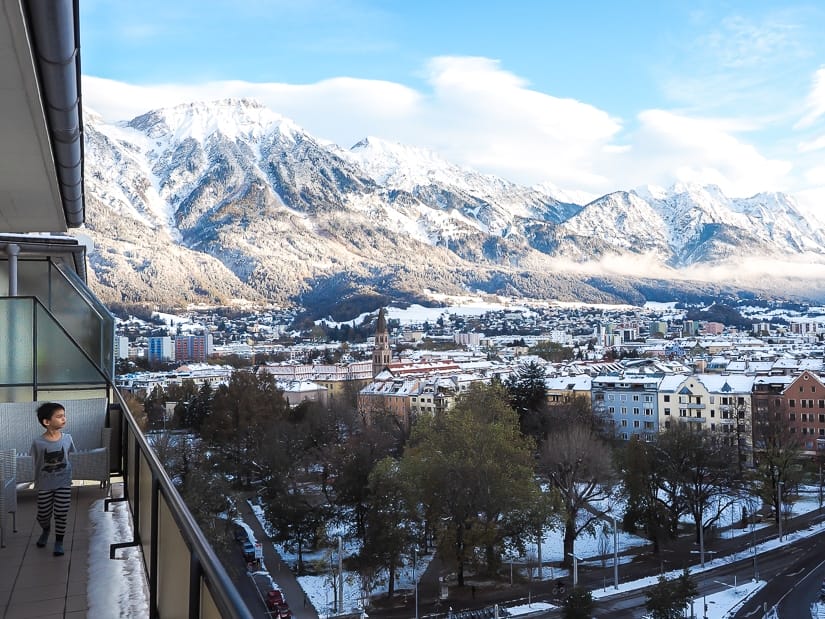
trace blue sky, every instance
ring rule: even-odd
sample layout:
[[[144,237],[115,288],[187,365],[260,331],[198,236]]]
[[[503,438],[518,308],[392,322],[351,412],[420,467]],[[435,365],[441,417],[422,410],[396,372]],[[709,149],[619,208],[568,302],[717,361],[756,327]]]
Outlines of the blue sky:
[[[349,147],[367,134],[433,149],[449,160],[527,184],[549,182],[565,190],[596,195],[649,183],[666,186],[678,181],[716,183],[732,197],[777,190],[792,192],[803,205],[814,209],[825,195],[825,36],[825,7],[822,3],[626,1],[572,3],[547,0],[481,1],[266,0],[130,2],[85,0],[80,4],[84,103],[111,121],[189,100],[251,95],[321,138]]]

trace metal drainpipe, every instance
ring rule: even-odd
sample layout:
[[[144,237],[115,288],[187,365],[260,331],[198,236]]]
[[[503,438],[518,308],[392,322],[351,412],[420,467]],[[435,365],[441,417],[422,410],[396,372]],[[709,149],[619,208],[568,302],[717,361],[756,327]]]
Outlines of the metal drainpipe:
[[[8,277],[9,281],[8,296],[13,297],[17,296],[18,288],[18,256],[20,252],[20,248],[18,244],[10,243],[6,247],[6,252],[9,258],[8,263]]]

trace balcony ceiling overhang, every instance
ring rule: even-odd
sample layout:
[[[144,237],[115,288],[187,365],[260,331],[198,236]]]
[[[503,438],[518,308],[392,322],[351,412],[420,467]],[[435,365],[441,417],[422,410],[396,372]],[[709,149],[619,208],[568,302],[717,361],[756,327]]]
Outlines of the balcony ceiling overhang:
[[[82,224],[85,216],[82,179],[83,150],[80,114],[79,54],[77,48],[77,0],[0,0],[0,232],[13,233],[42,232],[62,232]]]

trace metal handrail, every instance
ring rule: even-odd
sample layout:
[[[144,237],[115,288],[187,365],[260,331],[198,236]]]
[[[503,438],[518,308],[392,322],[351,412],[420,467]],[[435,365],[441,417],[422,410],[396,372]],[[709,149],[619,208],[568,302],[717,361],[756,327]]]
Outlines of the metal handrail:
[[[146,553],[147,544],[150,553],[158,551],[157,538],[158,534],[157,521],[160,497],[165,501],[173,517],[183,541],[189,550],[193,575],[189,583],[189,617],[201,617],[199,589],[201,583],[205,584],[222,618],[231,619],[252,619],[252,615],[179,494],[173,483],[140,429],[119,392],[112,387],[112,392],[121,409],[125,424],[120,424],[122,445],[131,432],[136,447],[140,453],[135,455],[135,473],[139,468],[138,455],[148,465],[152,478],[151,517],[150,534],[154,539],[139,540]],[[161,584],[151,570],[156,569],[159,556],[148,556],[144,555],[144,561],[150,585],[150,600],[157,601]],[[120,457],[125,491],[129,486],[129,476],[134,473],[129,470],[127,451],[121,450]],[[132,502],[132,497],[126,496],[134,520],[139,507]],[[161,616],[157,608],[149,608],[153,617]],[[142,528],[144,523],[138,523],[139,530],[134,531],[138,541]]]

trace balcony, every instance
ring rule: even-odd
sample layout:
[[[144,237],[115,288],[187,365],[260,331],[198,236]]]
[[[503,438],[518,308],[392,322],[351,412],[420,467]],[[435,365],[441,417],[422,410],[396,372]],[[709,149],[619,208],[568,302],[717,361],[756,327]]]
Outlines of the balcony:
[[[35,494],[29,489],[17,488],[17,531],[4,527],[5,548],[0,548],[0,613],[4,618],[110,616],[121,614],[119,600],[109,601],[107,607],[92,607],[89,593],[105,591],[111,581],[106,575],[125,553],[137,553],[139,568],[123,575],[132,591],[146,590],[146,612],[130,616],[210,618],[247,618],[251,616],[112,383],[113,379],[113,318],[86,285],[85,247],[75,238],[60,235],[85,223],[78,0],[14,0],[3,2],[0,11],[0,125],[2,129],[0,177],[0,408],[7,407],[0,428],[0,449],[21,449],[37,402],[45,400],[99,402],[82,420],[91,426],[111,429],[110,471],[117,493],[109,497],[99,484],[74,486],[68,554],[56,558],[32,545]],[[89,537],[90,514],[98,514],[107,498],[105,518],[117,512],[125,521],[101,547]]]
[[[0,281],[13,282],[21,295],[0,298],[0,449],[26,450],[34,434],[31,418],[38,402],[49,400],[62,401],[73,414],[69,416],[69,428],[79,449],[93,447],[91,440],[106,426],[112,433],[110,457],[114,496],[108,495],[98,484],[74,486],[71,525],[66,539],[73,545],[64,557],[58,558],[33,546],[32,537],[39,533],[33,519],[37,494],[21,485],[18,491],[17,531],[4,530],[7,548],[0,548],[0,608],[4,617],[86,616],[88,612],[100,613],[101,609],[90,609],[90,592],[105,590],[107,570],[87,570],[87,566],[116,565],[126,547],[138,553],[140,568],[127,575],[131,589],[148,592],[149,617],[245,618],[252,616],[171,482],[113,384],[113,319],[77,274],[48,255],[48,246],[27,247],[46,258],[33,256],[25,251],[14,268],[0,260]],[[103,546],[89,544],[90,509],[103,510],[104,503],[108,511],[125,512],[126,527],[118,527],[118,534]],[[46,573],[55,597],[49,597],[37,583]]]

